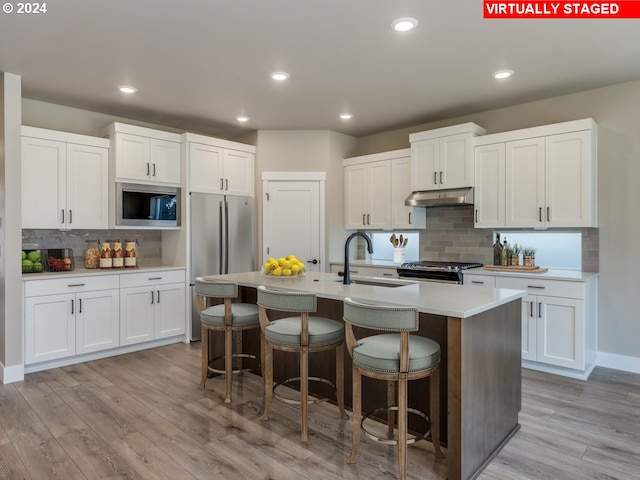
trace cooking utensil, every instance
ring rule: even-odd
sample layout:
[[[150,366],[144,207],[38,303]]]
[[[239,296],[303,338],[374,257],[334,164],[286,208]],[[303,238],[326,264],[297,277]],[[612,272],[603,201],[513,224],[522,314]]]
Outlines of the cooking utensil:
[[[396,233],[392,234],[391,239],[390,237],[391,243],[395,246],[399,245],[398,244],[398,239],[397,239],[395,234]]]
[[[403,235],[401,234],[399,238],[399,242],[398,244],[401,248],[403,245]]]
[[[405,247],[406,247],[406,246],[408,242],[408,238],[405,238],[402,246]]]

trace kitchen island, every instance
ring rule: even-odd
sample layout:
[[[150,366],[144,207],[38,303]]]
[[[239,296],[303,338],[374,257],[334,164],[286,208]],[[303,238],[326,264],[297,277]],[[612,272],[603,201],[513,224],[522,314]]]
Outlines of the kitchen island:
[[[447,447],[448,479],[453,480],[474,478],[519,428],[518,415],[521,405],[521,299],[524,291],[505,289],[482,289],[466,286],[401,280],[352,277],[353,285],[342,285],[342,279],[334,274],[311,272],[302,277],[267,277],[258,272],[210,276],[211,279],[224,279],[237,282],[241,287],[241,301],[255,301],[258,285],[297,291],[312,292],[318,296],[318,315],[342,320],[342,300],[347,297],[366,302],[416,306],[420,314],[420,327],[417,334],[434,339],[441,344],[441,409],[442,441]],[[427,385],[419,380],[409,384],[409,407],[429,412]],[[375,381],[376,385],[364,384],[370,404],[377,400],[377,407],[385,404],[386,388]],[[295,371],[295,362],[280,362],[276,378],[289,378]],[[351,362],[345,357],[345,399],[350,406]],[[329,379],[334,365],[330,355],[315,363]],[[370,409],[365,402],[363,411]]]

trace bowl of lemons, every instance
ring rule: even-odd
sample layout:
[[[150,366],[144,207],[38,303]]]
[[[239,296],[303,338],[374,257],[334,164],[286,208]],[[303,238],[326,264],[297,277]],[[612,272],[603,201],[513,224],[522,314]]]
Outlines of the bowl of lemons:
[[[297,277],[304,276],[306,272],[304,263],[293,255],[289,255],[278,259],[271,257],[263,264],[262,274],[269,277],[286,278]]]

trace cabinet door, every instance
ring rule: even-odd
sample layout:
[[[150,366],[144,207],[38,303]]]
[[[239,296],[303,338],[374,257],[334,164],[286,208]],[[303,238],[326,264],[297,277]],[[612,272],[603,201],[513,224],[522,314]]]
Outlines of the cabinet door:
[[[480,228],[503,227],[505,222],[505,143],[479,146],[475,148],[474,156],[475,166],[475,181],[474,204],[475,211],[474,226]]]
[[[76,302],[76,354],[88,353],[118,347],[119,343],[119,290],[106,290],[78,294]]]
[[[410,188],[411,182],[411,157],[398,158],[393,159],[391,165],[391,177],[392,181],[391,190],[391,218],[392,228],[402,228],[407,229],[422,228],[426,227],[426,208],[415,208],[410,206],[406,206],[404,202],[406,198],[411,192]]]
[[[473,274],[463,273],[463,284],[466,285],[477,286],[482,287],[495,288],[496,284],[495,276],[489,275],[477,274]]]
[[[536,296],[532,295],[525,295],[522,299],[522,355],[522,360],[527,360],[536,361],[537,357],[536,345],[537,327],[537,305]]]
[[[156,182],[172,184],[179,186],[181,181],[181,164],[180,143],[157,139],[150,139],[150,179]]]
[[[254,191],[254,155],[246,152],[224,149],[224,167],[223,171],[224,179],[224,192],[226,195],[247,196],[253,197]]]
[[[368,179],[368,197],[367,224],[367,228],[390,228],[391,224],[391,161],[384,160],[369,164]]]
[[[66,193],[66,144],[62,142],[26,137],[22,137],[22,228],[60,229],[65,227]]]
[[[555,135],[546,137],[545,181],[545,191],[546,205],[545,217],[547,227],[582,227],[595,226],[595,213],[592,208],[591,196],[594,182],[592,177],[594,169],[591,160],[591,132],[586,131]]]
[[[505,155],[506,161],[506,227],[545,227],[544,173],[545,141],[544,137],[516,141],[507,142]]]
[[[155,290],[151,287],[146,286],[121,289],[120,294],[120,344],[123,346],[153,340],[155,329]]]
[[[344,167],[345,194],[345,229],[359,229],[366,228],[367,198],[368,191],[367,186],[367,168],[366,163]]]
[[[584,370],[584,301],[575,299],[554,297],[537,296],[538,308],[536,347],[537,351],[536,360],[542,362],[568,368]]]
[[[130,180],[149,180],[151,172],[150,149],[150,139],[145,137],[122,133],[116,133],[115,138],[116,150],[114,154],[116,161],[116,168],[115,175],[117,179]]]
[[[76,346],[75,337],[75,308],[77,308],[74,294],[61,294],[25,298],[25,363],[30,364],[62,358],[74,355]]]
[[[195,143],[189,143],[189,165],[190,191],[202,193],[223,193],[224,184],[222,175],[223,169],[223,155],[224,149],[219,147]]]
[[[472,152],[471,147],[471,137],[467,134],[461,134],[441,138],[439,144],[439,167],[438,178],[441,188],[451,188],[472,187],[474,181]]]
[[[412,191],[431,190],[440,188],[440,170],[439,165],[440,147],[439,138],[419,141],[411,143],[411,169],[412,173],[411,184]]]
[[[399,278],[399,276],[396,268],[378,267],[377,270],[377,276],[381,277],[392,278]]]
[[[179,284],[159,285],[155,287],[156,300],[155,301],[156,312],[155,325],[155,339],[185,334],[185,286],[183,282]]]
[[[74,144],[67,144],[66,183],[66,199],[67,213],[66,220],[68,228],[99,229],[108,229],[108,149]]]

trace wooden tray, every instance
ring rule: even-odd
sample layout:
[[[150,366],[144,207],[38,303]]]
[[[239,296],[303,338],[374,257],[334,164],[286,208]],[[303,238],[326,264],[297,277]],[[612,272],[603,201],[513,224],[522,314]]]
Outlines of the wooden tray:
[[[507,271],[515,272],[542,273],[549,271],[548,269],[543,267],[535,266],[512,265],[508,266],[490,265],[485,265],[484,268],[485,270],[496,271],[502,271],[509,272]]]

